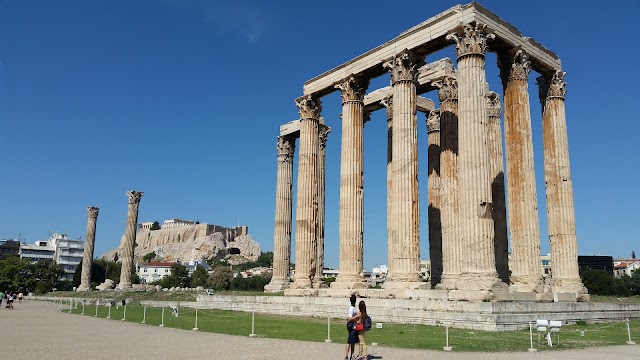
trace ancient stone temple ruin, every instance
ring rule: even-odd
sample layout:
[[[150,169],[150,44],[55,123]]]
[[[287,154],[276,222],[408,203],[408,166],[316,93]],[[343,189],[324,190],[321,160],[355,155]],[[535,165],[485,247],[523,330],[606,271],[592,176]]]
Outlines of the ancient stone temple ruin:
[[[303,95],[296,100],[300,118],[282,126],[277,141],[278,163],[274,236],[274,275],[266,291],[285,291],[286,295],[343,296],[355,290],[370,297],[411,297],[413,292],[435,287],[449,300],[487,301],[588,301],[589,297],[578,273],[576,232],[565,113],[566,76],[558,56],[478,4],[472,3],[447,10],[406,31],[389,41],[306,82]],[[367,290],[363,277],[363,212],[363,129],[370,113],[380,109],[386,110],[388,122],[387,197],[389,274],[382,290]],[[321,289],[324,248],[325,149],[330,129],[323,122],[321,97],[338,90],[342,97],[339,229],[339,276],[329,289]],[[548,230],[552,265],[551,283],[543,282],[540,260],[540,244],[528,77],[531,69],[541,74],[537,81],[541,107]],[[432,285],[420,279],[417,112],[426,114],[428,134],[428,205],[429,245],[432,267]],[[293,282],[288,281],[291,256],[293,158],[297,139],[299,152],[295,226],[296,266]],[[501,99],[498,89],[489,89],[486,81],[485,56],[487,51],[496,52],[503,86]],[[424,57],[448,46],[455,46],[456,60],[445,59],[427,64]],[[369,89],[369,80],[389,72],[391,86],[379,89]],[[433,101],[420,95],[428,93],[438,96],[440,108],[436,109]],[[508,260],[509,244],[513,260],[511,269]],[[504,116],[504,135],[500,123],[501,112]]]

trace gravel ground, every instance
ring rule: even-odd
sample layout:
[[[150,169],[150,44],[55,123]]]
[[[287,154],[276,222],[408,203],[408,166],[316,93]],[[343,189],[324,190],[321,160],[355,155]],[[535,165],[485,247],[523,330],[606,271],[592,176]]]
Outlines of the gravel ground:
[[[137,359],[262,359],[343,359],[344,344],[321,343],[246,337],[197,332],[110,320],[67,314],[56,311],[56,305],[44,302],[25,301],[15,304],[15,310],[0,309],[0,359],[103,359],[114,360]],[[374,359],[434,359],[443,360],[454,359],[493,360],[510,359],[616,359],[640,359],[640,345],[601,348],[533,353],[463,353],[419,350],[378,347],[368,347]]]

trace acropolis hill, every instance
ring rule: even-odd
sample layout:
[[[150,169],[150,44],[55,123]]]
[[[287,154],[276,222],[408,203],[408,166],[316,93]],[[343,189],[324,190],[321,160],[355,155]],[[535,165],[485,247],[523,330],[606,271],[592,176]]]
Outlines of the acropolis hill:
[[[136,235],[134,259],[141,261],[144,255],[155,251],[157,258],[169,261],[186,261],[192,259],[224,258],[229,255],[237,255],[251,261],[256,261],[261,252],[260,245],[249,235],[247,226],[226,227],[204,223],[201,224],[178,219],[171,219],[164,222],[159,229],[152,230],[154,222],[147,222],[139,224]],[[121,254],[121,246],[102,256],[107,259],[113,259],[116,253]]]

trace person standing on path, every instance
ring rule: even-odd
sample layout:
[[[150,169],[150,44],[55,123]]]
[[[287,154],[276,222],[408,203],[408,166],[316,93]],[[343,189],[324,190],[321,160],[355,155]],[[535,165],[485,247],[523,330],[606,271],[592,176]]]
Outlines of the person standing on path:
[[[354,329],[357,318],[356,301],[356,297],[353,293],[350,298],[350,306],[348,310],[347,326],[348,334],[347,342],[345,350],[345,360],[353,359],[353,355],[355,351],[355,344],[357,340],[357,333]],[[348,355],[350,350],[350,356]]]
[[[357,324],[356,324],[359,346],[359,350],[358,354],[357,359],[362,360],[368,360],[367,348],[365,340],[365,332],[366,330],[364,326],[365,321],[368,317],[366,309],[366,305],[364,301],[360,301],[358,305],[359,311],[357,317]]]
[[[4,298],[4,294],[1,290],[0,293],[0,308],[1,310],[1,306]]]

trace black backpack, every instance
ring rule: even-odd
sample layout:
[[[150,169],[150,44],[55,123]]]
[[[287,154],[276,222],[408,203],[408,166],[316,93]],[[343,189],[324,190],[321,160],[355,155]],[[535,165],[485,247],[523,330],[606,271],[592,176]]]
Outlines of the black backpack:
[[[366,316],[363,320],[363,324],[365,331],[369,331],[372,327],[372,321],[370,317],[368,316]]]

